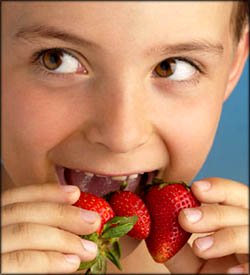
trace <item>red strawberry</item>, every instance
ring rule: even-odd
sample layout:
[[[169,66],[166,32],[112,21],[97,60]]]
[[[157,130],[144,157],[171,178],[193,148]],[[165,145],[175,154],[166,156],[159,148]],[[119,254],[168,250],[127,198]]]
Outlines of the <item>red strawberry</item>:
[[[119,260],[121,255],[120,250],[119,238],[125,235],[132,229],[135,224],[137,220],[137,216],[129,217],[114,217],[114,212],[108,202],[103,198],[97,196],[93,194],[85,192],[81,192],[79,200],[73,205],[81,208],[94,211],[98,213],[101,217],[101,224],[97,232],[86,236],[80,236],[83,238],[97,243],[99,250],[97,257],[93,260],[88,262],[82,262],[80,266],[79,270],[87,269],[86,274],[106,274],[107,260],[108,259],[115,264],[117,268],[122,269]]]
[[[99,228],[97,232],[100,234],[102,230],[105,223],[109,220],[115,216],[115,214],[108,202],[104,199],[93,194],[85,192],[81,192],[80,196],[78,200],[78,201],[73,205],[87,210],[91,210],[97,212],[101,217],[101,223]]]
[[[124,216],[128,217],[132,216],[136,216],[139,218],[138,219],[132,230],[128,232],[127,236],[128,235],[136,239],[140,240],[145,239],[149,235],[150,227],[150,217],[147,209],[146,206],[140,197],[130,191],[117,191],[112,195],[110,200],[109,201],[110,204],[116,215],[120,216]]]
[[[188,187],[185,183],[164,183],[163,181],[156,179],[158,184],[151,187],[145,196],[145,202],[150,214],[151,220],[151,230],[149,236],[146,240],[147,247],[151,255],[155,261],[161,263],[165,262],[178,252],[188,240],[191,234],[183,230],[178,223],[178,215],[181,209],[191,207],[195,207],[200,205]]]

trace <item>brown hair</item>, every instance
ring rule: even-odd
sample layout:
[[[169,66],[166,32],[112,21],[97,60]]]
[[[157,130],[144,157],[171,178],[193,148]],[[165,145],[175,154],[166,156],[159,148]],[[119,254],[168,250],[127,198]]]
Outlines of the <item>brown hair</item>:
[[[249,16],[249,6],[248,1],[235,1],[234,4],[232,14],[232,19],[231,24],[232,22],[232,28],[234,36],[234,38],[236,41],[237,44],[240,40],[243,33],[244,28],[248,22]]]

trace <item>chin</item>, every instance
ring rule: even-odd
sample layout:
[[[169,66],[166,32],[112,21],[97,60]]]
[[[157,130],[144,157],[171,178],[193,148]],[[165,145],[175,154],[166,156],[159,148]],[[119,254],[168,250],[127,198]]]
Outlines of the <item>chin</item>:
[[[124,259],[128,256],[139,246],[142,241],[143,240],[137,240],[132,238],[128,236],[125,236],[121,238],[120,241],[122,252],[121,258]]]

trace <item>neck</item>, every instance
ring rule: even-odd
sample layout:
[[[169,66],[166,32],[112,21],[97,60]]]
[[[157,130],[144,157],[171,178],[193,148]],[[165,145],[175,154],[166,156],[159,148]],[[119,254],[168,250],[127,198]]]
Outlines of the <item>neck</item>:
[[[119,271],[112,263],[108,263],[108,273],[110,274],[114,273],[118,274],[122,274],[139,273],[139,274],[146,273],[156,274],[163,273],[165,274],[169,272],[164,265],[154,262],[149,253],[146,246],[145,241],[137,241],[127,236],[121,239],[121,245],[123,249],[126,253],[124,251],[124,257],[121,258],[122,271]]]

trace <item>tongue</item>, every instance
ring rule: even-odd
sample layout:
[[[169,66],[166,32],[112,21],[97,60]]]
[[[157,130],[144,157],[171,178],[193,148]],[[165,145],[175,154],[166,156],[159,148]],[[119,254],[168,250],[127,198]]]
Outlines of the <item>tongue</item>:
[[[65,169],[65,179],[68,184],[70,184],[75,185],[79,187],[81,191],[85,192],[89,192],[98,196],[103,196],[113,191],[121,190],[120,189],[121,185],[125,182],[124,181],[118,180],[114,180],[110,177],[102,177],[94,175],[92,176],[87,175],[83,172],[78,172],[74,170],[69,169]],[[139,176],[135,179],[126,179],[127,185],[124,190],[128,190],[133,192],[137,192],[136,191],[139,185],[140,180],[141,176]]]

